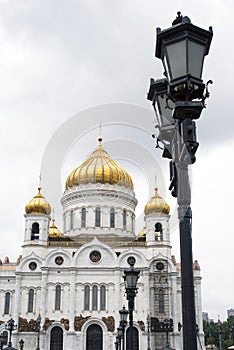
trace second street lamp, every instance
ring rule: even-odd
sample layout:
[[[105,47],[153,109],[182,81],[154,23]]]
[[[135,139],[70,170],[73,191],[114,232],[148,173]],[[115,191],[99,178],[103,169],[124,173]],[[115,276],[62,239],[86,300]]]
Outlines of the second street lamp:
[[[119,309],[120,319],[120,324],[122,328],[122,350],[125,350],[125,330],[127,323],[127,318],[129,313],[128,310],[127,311],[124,305],[123,307],[120,311]]]
[[[129,346],[129,350],[133,350],[133,319],[134,303],[134,299],[137,293],[137,283],[140,273],[140,269],[135,268],[134,266],[136,261],[134,257],[130,256],[127,261],[130,266],[130,268],[125,269],[123,279],[124,277],[126,295],[127,295],[128,304],[129,316],[129,337],[128,342]]]
[[[37,320],[37,345],[36,350],[40,350],[40,334],[41,320],[41,316],[39,312],[36,322]]]

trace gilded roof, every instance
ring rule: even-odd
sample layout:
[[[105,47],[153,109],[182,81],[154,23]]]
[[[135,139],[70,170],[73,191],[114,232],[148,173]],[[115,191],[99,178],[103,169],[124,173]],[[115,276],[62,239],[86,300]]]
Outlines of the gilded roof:
[[[96,150],[79,166],[71,172],[66,181],[65,189],[67,190],[75,186],[78,186],[82,184],[96,183],[116,185],[123,186],[129,188],[133,190],[134,188],[132,179],[128,172],[124,169],[115,161],[111,158],[107,152],[103,149],[102,144],[102,138],[98,137],[99,144]]]
[[[55,220],[53,219],[51,224],[49,228],[49,236],[52,237],[61,237],[62,235],[61,231],[58,228],[55,224]]]
[[[51,207],[47,200],[43,197],[41,193],[41,189],[39,186],[37,195],[36,195],[26,204],[25,209],[26,214],[44,214],[49,215],[51,212]]]
[[[155,190],[155,194],[151,198],[145,206],[144,210],[145,214],[145,215],[154,214],[169,214],[170,210],[170,208],[169,206],[162,197],[158,195],[157,191],[157,187]]]

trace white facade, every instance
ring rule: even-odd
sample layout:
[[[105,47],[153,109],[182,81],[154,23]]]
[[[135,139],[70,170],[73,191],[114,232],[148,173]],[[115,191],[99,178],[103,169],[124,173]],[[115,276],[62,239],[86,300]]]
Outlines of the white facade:
[[[45,350],[93,350],[111,350],[115,348],[114,344],[119,320],[119,309],[127,305],[123,277],[123,270],[128,267],[127,260],[132,255],[136,260],[135,266],[141,270],[137,285],[138,293],[135,299],[134,324],[136,336],[135,349],[148,349],[147,316],[155,317],[162,321],[167,317],[173,320],[173,331],[170,335],[170,346],[178,350],[182,348],[182,330],[178,325],[182,325],[180,267],[171,254],[170,233],[170,215],[157,207],[155,211],[145,215],[146,228],[139,236],[135,232],[135,209],[137,202],[133,189],[123,185],[104,181],[104,183],[83,183],[66,189],[61,200],[63,208],[64,234],[54,233],[49,228],[51,217],[48,211],[44,213],[37,209],[25,214],[25,231],[22,254],[17,263],[9,263],[7,260],[0,265],[0,294],[1,316],[0,334],[4,329],[4,323],[12,317],[19,327],[13,334],[13,346],[17,347],[20,339],[25,341],[25,350],[35,349],[37,345],[36,320],[40,312],[41,318],[40,349]],[[200,335],[203,342],[201,296],[201,281],[199,264],[195,262],[194,267],[197,320]],[[165,333],[150,333],[150,349],[161,349],[165,344]],[[161,232],[155,232],[155,223],[161,224]],[[42,205],[39,196],[38,206]],[[94,338],[100,343],[94,344]]]

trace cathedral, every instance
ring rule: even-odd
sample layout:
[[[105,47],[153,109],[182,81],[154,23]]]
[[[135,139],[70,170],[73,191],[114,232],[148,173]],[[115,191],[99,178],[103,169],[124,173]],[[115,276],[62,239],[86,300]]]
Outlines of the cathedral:
[[[10,319],[14,319],[16,327],[12,334],[12,345],[19,350],[19,340],[24,339],[24,350],[38,349],[38,340],[41,350],[114,350],[116,337],[120,319],[119,311],[123,306],[128,307],[123,276],[124,269],[128,268],[128,257],[135,257],[135,267],[141,271],[137,284],[138,292],[136,296],[133,314],[133,350],[153,349],[162,349],[168,341],[171,347],[177,350],[182,349],[182,336],[183,330],[181,304],[181,285],[180,266],[172,252],[170,237],[170,207],[160,195],[160,188],[152,189],[151,197],[145,205],[144,212],[145,225],[140,232],[135,232],[135,210],[137,203],[134,191],[134,185],[131,175],[112,158],[103,147],[102,137],[98,137],[97,149],[81,164],[68,175],[61,200],[63,211],[63,227],[58,228],[50,205],[43,190],[39,186],[37,194],[25,205],[25,228],[21,254],[16,262],[11,262],[7,257],[0,262],[0,336],[5,348],[8,335],[5,326]],[[203,344],[200,267],[195,259],[194,270],[195,300],[198,334]],[[168,318],[174,323],[168,335],[164,332],[156,332],[150,323],[154,320],[163,322]],[[129,350],[129,324],[125,330],[125,349]],[[38,332],[38,319],[41,326]]]

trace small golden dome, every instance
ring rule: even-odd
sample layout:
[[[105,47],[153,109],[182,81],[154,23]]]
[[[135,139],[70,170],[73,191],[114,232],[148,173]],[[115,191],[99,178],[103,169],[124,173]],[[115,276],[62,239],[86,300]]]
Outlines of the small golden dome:
[[[163,198],[159,196],[157,192],[157,188],[156,187],[154,196],[152,197],[151,198],[145,206],[144,211],[145,215],[154,214],[169,214],[170,210],[170,209],[169,205],[165,202]]]
[[[146,227],[143,227],[139,233],[138,236],[138,238],[145,238],[146,236]]]
[[[35,196],[26,204],[25,209],[26,214],[44,214],[49,215],[51,212],[51,207],[47,200],[41,195],[41,189],[39,186],[37,195]]]
[[[71,172],[66,181],[65,189],[67,190],[75,186],[78,186],[82,184],[97,183],[116,185],[124,186],[133,190],[134,188],[132,179],[128,172],[115,162],[102,147],[102,138],[100,137],[98,138],[99,144],[96,150],[79,166]]]
[[[55,220],[53,219],[51,224],[49,228],[49,236],[52,237],[61,237],[62,235],[61,231],[58,228],[55,224]]]

